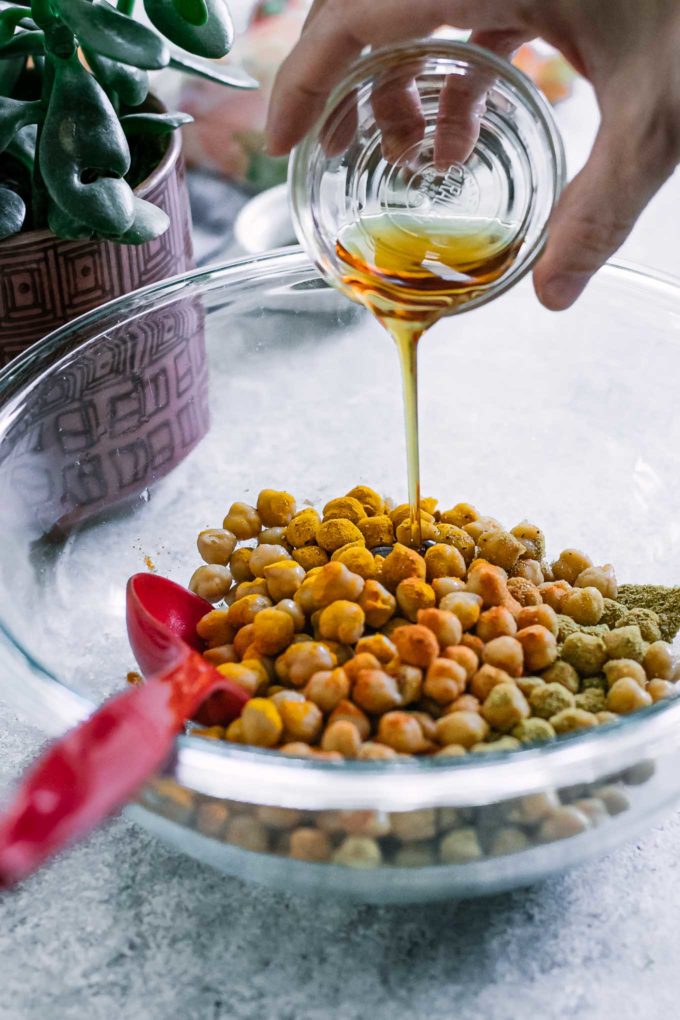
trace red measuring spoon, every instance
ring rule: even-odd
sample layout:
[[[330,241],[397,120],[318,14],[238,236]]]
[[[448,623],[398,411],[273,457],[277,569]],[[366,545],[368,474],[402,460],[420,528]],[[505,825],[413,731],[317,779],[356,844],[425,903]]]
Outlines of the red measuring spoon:
[[[48,857],[85,834],[129,800],[145,780],[162,766],[172,752],[175,738],[188,718],[221,725],[239,716],[249,695],[222,675],[199,654],[201,643],[196,634],[196,623],[213,606],[175,583],[156,575],[139,574],[129,580],[127,590],[127,623],[130,642],[146,681],[110,699],[82,723],[53,744],[24,775],[7,810],[0,817],[0,885],[9,886],[30,874]]]

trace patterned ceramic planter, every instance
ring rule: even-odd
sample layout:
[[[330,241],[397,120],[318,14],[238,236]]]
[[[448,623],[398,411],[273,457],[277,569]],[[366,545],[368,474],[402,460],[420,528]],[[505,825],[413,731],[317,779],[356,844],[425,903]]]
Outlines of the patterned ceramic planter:
[[[191,221],[179,132],[171,134],[166,152],[154,171],[135,191],[139,196],[155,203],[170,216],[170,227],[160,238],[139,246],[125,246],[107,242],[85,240],[67,241],[58,238],[48,231],[35,231],[19,234],[0,243],[0,366],[45,335],[73,318],[131,290],[185,271],[193,266]]]

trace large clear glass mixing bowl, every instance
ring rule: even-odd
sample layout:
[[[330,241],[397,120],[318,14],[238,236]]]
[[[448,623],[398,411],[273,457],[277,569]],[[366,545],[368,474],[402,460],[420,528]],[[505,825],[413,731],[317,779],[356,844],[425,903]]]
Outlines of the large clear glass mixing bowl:
[[[322,283],[303,253],[291,250],[188,275],[116,301],[52,335],[0,374],[0,695],[52,735],[63,732],[123,684],[133,664],[124,624],[124,583],[151,559],[159,572],[185,584],[197,564],[195,536],[203,527],[219,525],[233,499],[253,500],[262,487],[286,488],[317,505],[363,481],[402,501],[405,495],[405,461],[397,358],[390,340],[368,314]],[[605,851],[648,825],[674,803],[680,791],[680,701],[656,705],[611,727],[560,739],[545,748],[467,758],[333,764],[283,758],[277,754],[183,735],[164,775],[149,783],[128,811],[160,836],[226,872],[290,890],[322,891],[362,900],[388,902],[471,895],[529,882]],[[423,490],[449,505],[465,499],[510,525],[526,517],[544,527],[553,554],[568,545],[583,548],[598,562],[614,562],[620,581],[675,585],[680,578],[680,416],[676,411],[680,364],[680,286],[621,266],[607,266],[572,311],[555,316],[539,308],[528,280],[484,308],[437,324],[421,345]],[[290,830],[317,826],[346,849],[335,864],[290,858]],[[543,822],[557,807],[585,801],[590,822],[582,832]]]

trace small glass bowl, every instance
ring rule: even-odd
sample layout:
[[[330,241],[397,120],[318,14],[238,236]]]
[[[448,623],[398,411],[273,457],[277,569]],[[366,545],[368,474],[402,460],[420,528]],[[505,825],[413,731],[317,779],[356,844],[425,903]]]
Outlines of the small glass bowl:
[[[342,282],[347,269],[335,247],[344,230],[380,215],[403,237],[414,225],[434,237],[442,231],[469,230],[470,224],[500,224],[506,243],[517,249],[516,257],[494,281],[481,285],[467,302],[451,311],[474,308],[509,288],[529,270],[540,255],[550,214],[565,182],[565,160],[562,142],[550,106],[530,80],[510,64],[476,45],[437,37],[377,50],[356,62],[343,82],[334,91],[316,125],[292,153],[288,171],[293,220],[301,244],[327,280],[357,299]]]

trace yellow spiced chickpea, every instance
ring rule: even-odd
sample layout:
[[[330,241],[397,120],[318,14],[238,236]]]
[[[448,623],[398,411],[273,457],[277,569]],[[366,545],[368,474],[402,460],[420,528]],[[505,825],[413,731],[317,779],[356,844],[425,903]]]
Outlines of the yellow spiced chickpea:
[[[362,506],[367,516],[372,517],[385,514],[386,510],[384,499],[376,491],[369,487],[364,485],[358,485],[349,491],[346,495],[357,500]]]
[[[263,566],[263,577],[269,596],[276,602],[285,599],[291,599],[304,580],[305,576],[304,568],[292,560],[285,559]]]
[[[402,699],[396,679],[383,671],[375,669],[371,670],[362,670],[358,673],[352,689],[352,697],[355,703],[365,711],[372,715],[379,715],[389,711],[401,705]]]
[[[367,625],[376,629],[382,628],[395,614],[397,605],[395,597],[379,582],[373,579],[368,579],[357,601],[359,606],[363,609]]]
[[[334,519],[343,519],[348,520],[357,525],[367,517],[366,513],[360,501],[351,496],[345,496],[332,499],[323,507],[323,522]]]
[[[467,679],[466,671],[462,665],[448,658],[438,658],[433,661],[427,670],[423,690],[425,697],[430,698],[438,704],[443,705],[450,704],[464,693]]]
[[[316,704],[308,700],[302,701],[288,701],[282,703],[278,709],[283,726],[283,734],[285,742],[302,741],[308,744],[313,744],[319,735],[323,725],[323,714]]]
[[[336,600],[322,610],[319,619],[319,630],[321,637],[347,644],[353,645],[360,639],[363,633],[365,624],[365,615],[363,610],[358,604],[345,600]]]
[[[312,508],[305,508],[294,515],[286,529],[285,536],[289,545],[295,549],[310,545],[315,542],[317,532],[321,522],[319,514]]]
[[[477,635],[482,641],[487,642],[502,636],[515,636],[517,629],[517,623],[512,613],[506,608],[502,606],[497,606],[483,612],[479,618],[475,631]]]
[[[483,654],[483,660],[485,664],[504,670],[512,677],[518,677],[522,675],[524,664],[524,654],[522,644],[514,637],[505,635],[495,638],[486,643]]]
[[[445,715],[437,721],[435,730],[437,742],[442,746],[453,745],[458,745],[467,749],[485,740],[489,733],[489,726],[485,719],[477,712],[461,710]]]
[[[240,718],[242,734],[245,742],[256,746],[267,747],[274,747],[279,742],[283,729],[283,724],[278,708],[267,698],[253,698],[245,704]]]
[[[426,627],[432,631],[436,638],[441,649],[451,646],[458,645],[462,637],[462,625],[458,618],[453,612],[434,608],[428,608],[419,610],[417,617],[417,623]]]
[[[231,506],[223,522],[223,528],[232,532],[239,541],[255,538],[261,530],[262,524],[257,509],[243,502],[235,502]]]
[[[264,528],[288,526],[296,511],[296,505],[294,497],[289,492],[265,489],[259,493],[257,500],[257,511]]]
[[[403,711],[390,711],[381,717],[378,725],[377,740],[401,754],[416,754],[424,749],[425,741],[421,727],[417,719]]]
[[[253,580],[254,576],[250,568],[249,564],[253,549],[248,547],[243,547],[235,550],[230,559],[229,566],[234,580],[238,583]]]
[[[291,555],[294,560],[306,571],[323,566],[329,562],[329,558],[326,552],[315,545],[311,545],[298,548],[294,548]]]
[[[269,656],[274,656],[280,653],[289,646],[295,631],[293,620],[290,615],[275,608],[269,608],[257,613],[253,621],[253,642],[256,648],[263,654]]]
[[[396,599],[399,612],[407,619],[415,624],[419,611],[424,609],[433,608],[436,602],[435,593],[431,586],[419,578],[411,577],[400,582],[396,590]]]
[[[343,667],[338,667],[332,670],[325,670],[314,673],[308,681],[304,689],[304,697],[313,702],[325,713],[331,713],[338,704],[349,696],[350,688],[350,680]],[[325,748],[331,750],[334,748]]]
[[[422,668],[427,668],[439,654],[439,645],[435,636],[426,626],[416,624],[396,628],[392,633],[391,638],[397,648],[400,658],[404,663]]]

